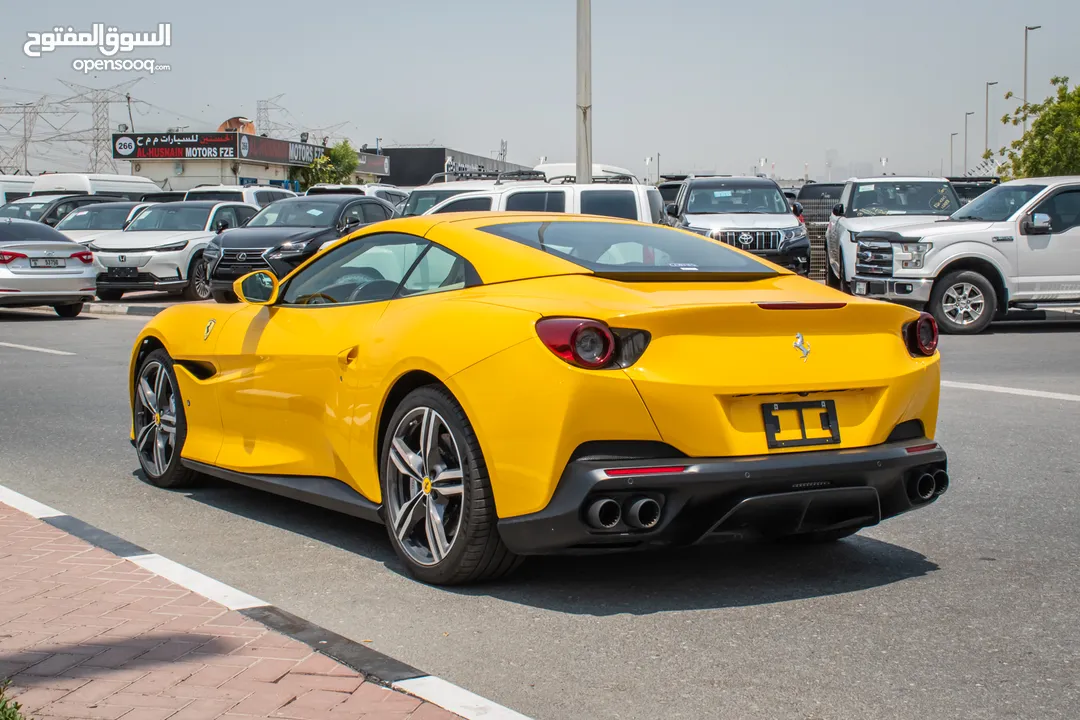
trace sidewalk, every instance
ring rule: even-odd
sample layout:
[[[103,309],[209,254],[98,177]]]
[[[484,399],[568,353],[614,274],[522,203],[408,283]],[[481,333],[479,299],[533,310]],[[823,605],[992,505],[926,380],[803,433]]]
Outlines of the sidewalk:
[[[382,687],[310,648],[138,566],[0,503],[0,681],[10,677],[12,693],[28,719],[135,720],[179,720],[280,718],[302,720],[453,720],[459,716],[406,694]]]

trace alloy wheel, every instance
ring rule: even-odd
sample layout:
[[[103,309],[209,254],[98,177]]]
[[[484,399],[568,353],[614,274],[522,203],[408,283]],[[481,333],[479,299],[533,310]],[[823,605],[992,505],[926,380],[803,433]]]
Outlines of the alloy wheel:
[[[195,264],[192,269],[192,276],[189,281],[194,285],[196,295],[201,299],[208,299],[211,295],[211,288],[208,276],[208,265],[205,259],[200,258]]]
[[[942,309],[949,320],[958,325],[969,325],[977,321],[982,315],[985,308],[986,300],[981,290],[971,283],[962,282],[955,284],[948,288],[942,297]]]
[[[145,364],[139,374],[136,387],[135,445],[145,471],[155,478],[161,477],[168,469],[176,449],[177,418],[175,389],[166,368],[161,362],[153,361]]]
[[[418,564],[428,566],[441,562],[452,549],[461,529],[464,494],[464,479],[462,457],[452,432],[443,417],[434,409],[422,405],[406,413],[391,434],[386,472],[388,493],[386,500],[390,526],[405,553]]]

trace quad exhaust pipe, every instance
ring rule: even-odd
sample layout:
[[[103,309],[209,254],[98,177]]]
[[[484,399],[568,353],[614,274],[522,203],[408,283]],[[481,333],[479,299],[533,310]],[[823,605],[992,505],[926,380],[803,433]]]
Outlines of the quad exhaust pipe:
[[[660,519],[661,509],[658,502],[648,497],[643,497],[632,500],[626,515],[626,523],[631,527],[637,529],[649,529],[657,525]]]
[[[922,473],[912,478],[908,487],[909,495],[914,502],[926,502],[946,492],[949,486],[949,476],[945,470],[937,470]]]

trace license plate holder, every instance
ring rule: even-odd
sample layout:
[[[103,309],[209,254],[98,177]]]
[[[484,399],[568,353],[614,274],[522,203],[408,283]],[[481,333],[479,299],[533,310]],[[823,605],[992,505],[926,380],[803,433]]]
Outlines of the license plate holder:
[[[62,268],[66,267],[66,259],[62,258],[30,258],[30,268],[45,268],[49,269],[56,268]]]
[[[839,424],[834,400],[827,400],[766,403],[761,406],[768,447],[772,449],[839,444],[840,440]],[[787,439],[782,440],[778,438],[782,431],[782,425],[778,413],[794,411],[798,419],[801,438]],[[809,437],[807,433],[808,420],[812,427],[828,433],[828,435]]]
[[[138,268],[132,267],[109,267],[106,275],[111,279],[134,279],[138,277]]]
[[[863,296],[867,295],[868,286],[866,282],[859,281],[854,284],[854,294]]]

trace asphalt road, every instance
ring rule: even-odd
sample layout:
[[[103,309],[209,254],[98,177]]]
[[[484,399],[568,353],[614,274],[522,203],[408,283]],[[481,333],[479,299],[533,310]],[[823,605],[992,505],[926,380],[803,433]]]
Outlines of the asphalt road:
[[[852,718],[1077,718],[1080,708],[1080,401],[943,387],[938,439],[950,450],[953,487],[941,502],[824,549],[731,546],[657,555],[533,560],[503,583],[452,591],[423,586],[403,575],[381,528],[242,488],[212,482],[187,493],[158,490],[136,479],[137,462],[129,445],[125,373],[129,349],[142,321],[123,317],[63,321],[44,313],[0,311],[0,483],[426,670],[541,720],[691,718],[830,720]],[[942,341],[946,381],[1080,395],[1079,323],[999,325],[988,335]],[[60,356],[10,347],[4,342],[76,353]]]

